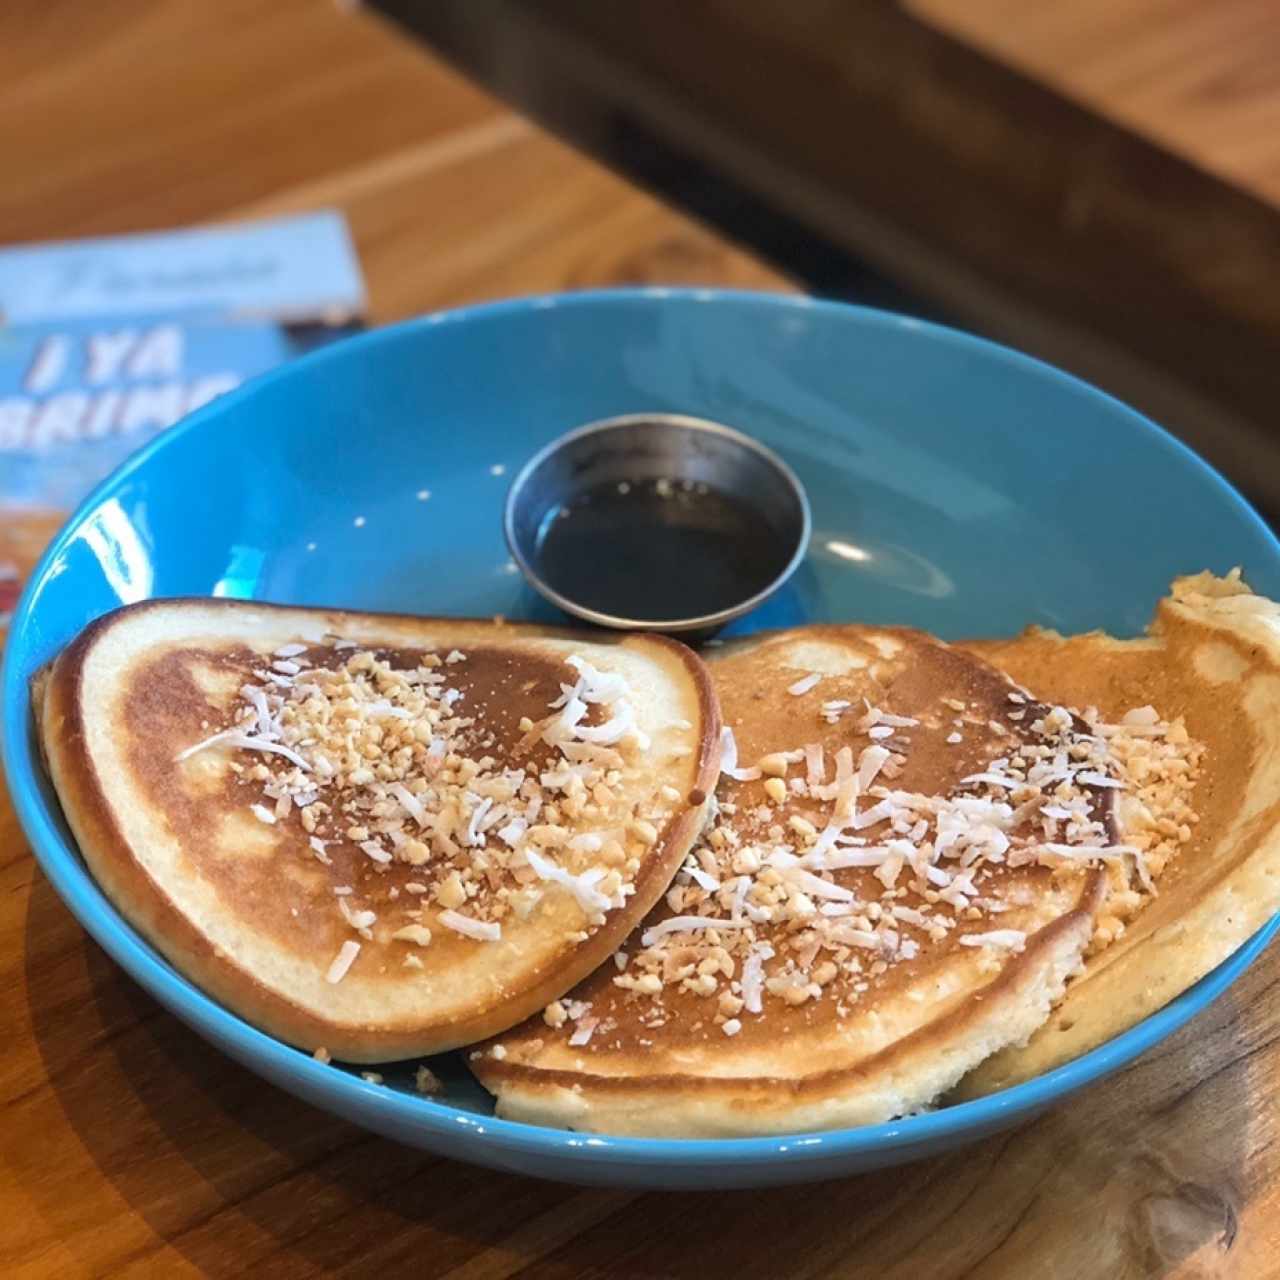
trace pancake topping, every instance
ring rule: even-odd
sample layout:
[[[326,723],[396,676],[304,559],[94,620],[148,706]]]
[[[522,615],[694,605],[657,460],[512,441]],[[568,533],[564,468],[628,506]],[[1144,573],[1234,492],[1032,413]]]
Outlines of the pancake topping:
[[[767,753],[749,766],[740,765],[732,729],[724,729],[719,809],[661,905],[647,920],[634,951],[618,954],[613,985],[649,1003],[635,1018],[648,1030],[666,1025],[676,998],[688,1028],[687,996],[706,998],[705,1024],[732,1038],[771,1010],[830,1000],[841,1018],[896,967],[927,963],[930,953],[956,945],[977,951],[982,971],[999,971],[1002,953],[1022,951],[1027,934],[1007,923],[1049,882],[1104,865],[1110,888],[1096,928],[1095,948],[1119,937],[1126,921],[1157,890],[1156,881],[1197,820],[1190,803],[1202,753],[1179,720],[1167,724],[1149,706],[1132,711],[1118,724],[1100,724],[1098,715],[1040,703],[1011,685],[1006,709],[994,718],[953,697],[906,716],[860,698],[822,700],[817,720],[853,729],[831,756],[822,741]],[[998,754],[935,794],[899,785],[922,746],[938,760],[979,738]],[[615,1026],[587,1001],[557,1001],[544,1012],[544,1022],[580,1046]],[[808,693],[818,682],[797,681],[786,693]]]
[[[368,651],[337,639],[328,646],[285,645],[241,689],[231,725],[179,753],[179,761],[216,746],[258,756],[253,762],[234,760],[229,767],[258,791],[249,809],[262,823],[276,824],[296,813],[316,859],[332,867],[335,844],[360,851],[354,875],[368,888],[391,868],[409,869],[410,878],[378,896],[396,901],[388,938],[404,947],[403,965],[421,967],[414,951],[429,945],[437,928],[483,943],[500,940],[504,918],[531,916],[545,893],[567,893],[581,909],[582,927],[571,940],[582,941],[632,896],[642,853],[657,840],[661,812],[641,812],[618,799],[622,768],[650,745],[639,728],[625,679],[571,655],[558,693],[537,721],[522,715],[500,742],[490,712],[500,693],[479,691],[466,677],[473,654],[455,649],[446,654]],[[336,910],[356,937],[371,941],[379,914],[360,904],[360,885],[342,884],[335,887]],[[360,954],[355,937],[345,941],[326,972],[330,983],[340,982]]]

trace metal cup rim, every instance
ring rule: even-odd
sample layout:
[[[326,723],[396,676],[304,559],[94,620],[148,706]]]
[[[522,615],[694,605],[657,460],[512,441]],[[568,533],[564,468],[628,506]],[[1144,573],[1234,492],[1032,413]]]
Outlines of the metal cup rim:
[[[526,581],[547,601],[573,616],[596,625],[616,630],[673,632],[714,631],[753,609],[775,592],[792,576],[806,555],[811,538],[812,520],[807,494],[795,471],[773,450],[747,434],[725,424],[691,415],[664,412],[640,413],[618,415],[584,424],[563,434],[542,447],[524,464],[509,486],[504,508],[503,527],[508,549]],[[651,424],[688,429],[717,435],[756,454],[781,476],[798,503],[801,525],[794,552],[779,573],[764,586],[739,603],[709,614],[673,620],[635,619],[603,612],[580,604],[555,589],[540,576],[524,554],[515,531],[515,505],[527,481],[548,458],[585,437],[636,424]]]

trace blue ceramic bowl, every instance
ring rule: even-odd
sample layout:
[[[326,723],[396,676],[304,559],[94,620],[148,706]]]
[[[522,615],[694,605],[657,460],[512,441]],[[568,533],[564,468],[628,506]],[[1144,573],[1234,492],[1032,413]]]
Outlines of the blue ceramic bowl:
[[[449,1089],[438,1102],[415,1095],[408,1066],[374,1086],[258,1033],[186,982],[117,916],[86,873],[40,769],[31,727],[28,682],[33,671],[104,610],[152,596],[203,594],[414,612],[548,616],[506,556],[500,518],[507,479],[535,450],[572,425],[638,411],[682,412],[726,422],[758,436],[798,471],[812,501],[814,529],[809,558],[785,589],[733,630],[837,619],[915,624],[949,637],[1013,632],[1028,623],[1135,634],[1176,573],[1241,565],[1255,589],[1280,596],[1280,546],[1237,494],[1196,456],[1130,409],[1050,367],[980,340],[902,317],[788,297],[656,289],[530,299],[442,314],[359,337],[301,360],[205,407],[141,451],[93,493],[58,536],[28,585],[11,633],[4,678],[5,767],[17,812],[48,879],[86,928],[149,992],[219,1048],[281,1087],[382,1134],[466,1160],[562,1180],[667,1187],[754,1186],[836,1176],[922,1157],[1010,1126],[1114,1070],[1176,1029],[1221,993],[1269,941],[1275,921],[1194,988],[1145,1022],[1078,1061],[993,1097],[885,1125],[761,1140],[685,1141],[602,1138],[496,1120],[456,1059],[439,1065]]]

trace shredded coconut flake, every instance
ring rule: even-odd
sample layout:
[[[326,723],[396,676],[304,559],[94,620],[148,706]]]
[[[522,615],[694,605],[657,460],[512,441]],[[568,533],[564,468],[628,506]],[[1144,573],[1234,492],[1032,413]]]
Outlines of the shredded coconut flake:
[[[786,691],[793,696],[801,696],[812,690],[822,679],[821,673],[811,673],[790,685]]]
[[[515,848],[523,838],[528,828],[528,822],[522,817],[517,817],[496,830],[497,837],[511,848]]]
[[[373,861],[380,864],[390,863],[393,859],[393,855],[376,842],[371,840],[359,842],[359,848]]]
[[[399,802],[420,828],[425,828],[430,824],[426,809],[412,792],[402,782],[394,782],[389,784],[387,789]]]
[[[175,757],[175,761],[180,762],[201,751],[215,744],[222,743],[242,749],[259,751],[281,755],[303,770],[309,770],[310,767],[304,758],[287,746],[247,734],[236,728],[220,732],[182,751]]]
[[[762,996],[764,988],[764,962],[775,954],[773,947],[764,943],[757,943],[752,946],[743,965],[741,981],[742,997],[745,1009],[750,1013],[759,1014],[762,1010]]]
[[[995,930],[983,933],[959,936],[958,941],[961,945],[973,947],[992,946],[1021,953],[1025,946],[1026,935],[1023,931],[1008,929],[1010,930]]]
[[[360,952],[361,944],[349,939],[344,941],[331,963],[325,975],[325,980],[330,984],[335,985],[343,980]]]
[[[501,927],[498,923],[481,921],[451,909],[440,911],[437,918],[440,924],[458,933],[478,941],[498,941],[501,937]]]
[[[1122,781],[1091,770],[1081,770],[1076,775],[1077,781],[1085,785],[1103,788],[1116,789],[1124,789],[1125,785]]]
[[[471,813],[464,841],[466,845],[473,847],[484,844],[481,825],[493,802],[492,797],[484,797]]]
[[[592,1017],[583,1017],[578,1020],[575,1029],[568,1042],[570,1046],[579,1047],[588,1044],[599,1023],[599,1019]]]
[[[652,945],[655,941],[669,933],[691,931],[705,929],[732,929],[748,927],[749,921],[734,921],[726,919],[694,915],[684,915],[664,919],[645,931],[641,938],[642,945],[647,947]]]
[[[723,726],[721,734],[721,773],[738,782],[747,782],[759,779],[763,775],[759,767],[738,768],[738,749],[732,729],[728,726]]]
[[[866,748],[861,752],[858,763],[857,780],[859,791],[864,792],[868,790],[888,760],[891,754],[886,748],[874,745]]]
[[[982,784],[999,787],[1008,790],[1015,790],[1025,785],[1023,781],[1005,775],[992,772],[981,772],[973,774],[961,779],[962,785]]]
[[[809,786],[821,785],[825,778],[825,763],[823,746],[819,743],[809,743],[804,746],[806,769],[806,781]]]
[[[684,871],[701,887],[709,892],[714,892],[720,888],[722,882],[695,864],[685,865]]]
[[[589,915],[609,910],[611,899],[594,887],[606,874],[603,869],[598,868],[576,875],[529,848],[525,852],[528,863],[539,879],[558,884],[571,893],[583,911]]]
[[[344,918],[351,927],[359,931],[369,930],[377,920],[377,914],[371,910],[352,910],[346,900],[346,895],[341,895],[338,900],[339,909]]]

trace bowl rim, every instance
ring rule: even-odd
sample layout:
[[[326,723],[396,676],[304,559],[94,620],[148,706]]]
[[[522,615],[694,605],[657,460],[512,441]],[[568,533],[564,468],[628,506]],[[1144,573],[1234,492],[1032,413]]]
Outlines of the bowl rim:
[[[503,508],[502,524],[506,545],[526,581],[545,599],[571,615],[599,626],[624,631],[656,631],[666,634],[713,631],[752,610],[780,589],[798,568],[808,553],[812,531],[812,515],[807,493],[795,471],[774,450],[732,426],[706,417],[677,413],[652,412],[622,414],[589,422],[563,433],[536,451],[522,466],[508,488]],[[630,618],[589,607],[551,586],[529,558],[515,528],[517,502],[532,477],[548,459],[583,438],[643,424],[657,424],[716,435],[761,458],[784,482],[795,501],[801,520],[794,551],[780,571],[763,586],[741,601],[712,613],[668,620]]]
[[[873,328],[900,328],[1056,382],[1105,405],[1112,415],[1201,475],[1240,520],[1262,534],[1280,569],[1280,541],[1238,491],[1209,463],[1146,416],[1081,379],[1013,348],[935,322],[843,302],[749,290],[642,287],[531,295],[436,312],[359,334],[268,371],[206,405],[144,445],[97,485],[78,505],[33,568],[13,614],[0,685],[0,753],[13,807],[37,861],[63,902],[111,957],[170,1011],[237,1060],[274,1080],[296,1083],[306,1097],[350,1116],[353,1107],[382,1132],[429,1133],[445,1142],[468,1136],[505,1152],[563,1165],[620,1165],[657,1173],[667,1166],[767,1165],[830,1166],[859,1155],[938,1147],[982,1134],[1038,1111],[1125,1064],[1188,1022],[1221,994],[1257,957],[1280,928],[1279,913],[1198,982],[1141,1022],[1075,1060],[994,1094],[889,1122],[862,1127],[755,1137],[677,1139],[598,1135],[504,1120],[366,1082],[258,1031],[172,969],[115,910],[85,868],[72,842],[62,837],[32,754],[28,674],[32,666],[31,618],[51,568],[92,511],[163,449],[281,381],[305,376],[329,363],[433,329],[560,307],[727,303],[742,307],[810,312]],[[473,1152],[483,1162],[483,1146]]]

